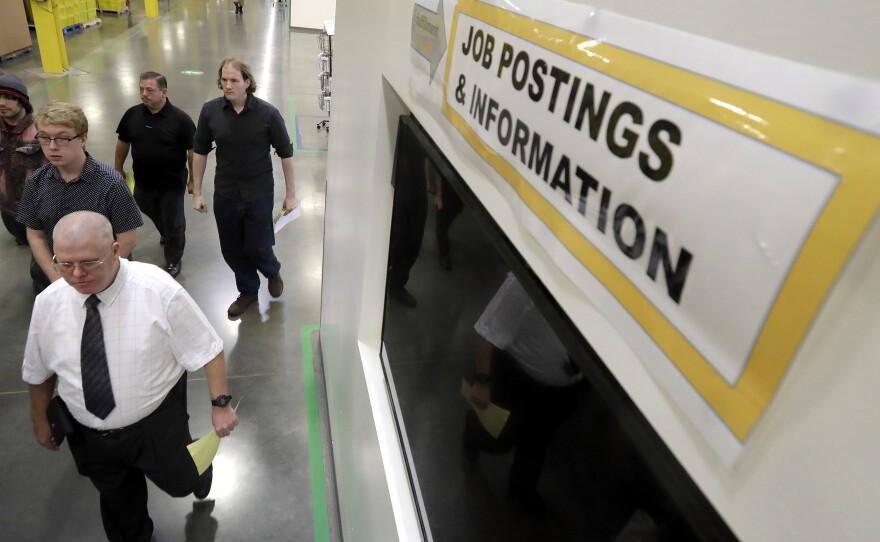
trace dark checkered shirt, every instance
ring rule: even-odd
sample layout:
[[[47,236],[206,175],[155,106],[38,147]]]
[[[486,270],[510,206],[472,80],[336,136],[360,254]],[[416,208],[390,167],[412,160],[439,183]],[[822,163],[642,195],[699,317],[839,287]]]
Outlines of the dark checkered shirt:
[[[48,164],[38,169],[28,178],[18,211],[17,220],[31,229],[44,231],[51,250],[54,252],[52,233],[57,222],[66,215],[76,211],[93,211],[104,215],[109,219],[115,235],[138,228],[143,225],[139,209],[121,175],[108,165],[97,161],[87,154],[87,161],[78,178],[70,182],[65,182],[54,165]]]

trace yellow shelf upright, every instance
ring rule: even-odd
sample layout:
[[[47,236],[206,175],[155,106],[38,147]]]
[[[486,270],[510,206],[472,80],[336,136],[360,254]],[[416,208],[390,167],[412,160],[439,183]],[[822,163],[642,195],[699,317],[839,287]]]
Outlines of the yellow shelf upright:
[[[57,0],[42,1],[30,0],[43,69],[47,73],[63,73],[69,69],[69,65],[64,38],[59,4]]]

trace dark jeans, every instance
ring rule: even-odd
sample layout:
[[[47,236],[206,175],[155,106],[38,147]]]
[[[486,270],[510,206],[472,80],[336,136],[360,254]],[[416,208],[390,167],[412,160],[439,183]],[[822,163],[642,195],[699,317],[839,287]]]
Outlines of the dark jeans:
[[[186,406],[186,376],[185,373],[157,410],[146,418],[123,430],[106,435],[80,426],[69,438],[70,449],[80,474],[89,477],[100,493],[100,507],[105,533],[111,542],[149,541],[154,527],[147,508],[147,493],[146,477],[171,496],[182,497],[191,493],[198,484],[199,476],[194,462],[186,447],[192,440],[189,430]]]
[[[184,195],[185,187],[181,186],[179,190],[163,191],[146,190],[136,183],[134,193],[134,197],[142,213],[151,219],[164,241],[164,255],[168,264],[176,263],[181,260],[184,250],[186,240],[185,236],[186,222],[184,208]]]
[[[279,275],[281,264],[277,259],[272,248],[275,243],[272,212],[274,197],[270,195],[249,201],[227,199],[214,194],[214,213],[217,224],[222,255],[227,264],[234,273],[238,291],[243,295],[256,297],[260,286],[259,271],[268,279]]]
[[[515,447],[514,459],[509,472],[510,487],[514,491],[532,491],[536,489],[549,445],[561,424],[573,415],[581,387],[577,385],[565,387],[552,387],[539,383],[526,374],[509,354],[496,348],[493,355],[492,371],[494,379],[491,400],[495,404],[510,411],[510,416],[498,439],[493,438],[481,425],[472,409],[467,410],[464,436],[465,446],[475,446],[478,450],[491,454],[502,454]]]
[[[0,212],[0,216],[2,216],[2,221],[9,233],[15,237],[19,244],[27,244],[26,226],[16,221],[15,216]]]

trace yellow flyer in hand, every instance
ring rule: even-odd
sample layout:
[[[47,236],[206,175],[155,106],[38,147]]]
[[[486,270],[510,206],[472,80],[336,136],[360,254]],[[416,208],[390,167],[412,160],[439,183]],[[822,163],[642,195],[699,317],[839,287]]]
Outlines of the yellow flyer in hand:
[[[214,430],[187,446],[195,464],[196,464],[199,475],[203,474],[211,464],[218,450],[221,439]]]
[[[463,377],[461,387],[461,393],[473,408],[482,425],[493,438],[497,439],[504,428],[510,415],[510,411],[491,403],[485,408],[480,408],[473,403],[471,399],[471,387]]]
[[[190,453],[197,468],[199,475],[203,474],[211,464],[218,450],[221,438],[217,435],[216,431],[212,430],[210,432],[187,446]],[[239,404],[240,406],[241,398],[233,409],[237,411]]]
[[[133,195],[135,182],[132,173],[129,171],[125,171],[125,181],[128,188]]]

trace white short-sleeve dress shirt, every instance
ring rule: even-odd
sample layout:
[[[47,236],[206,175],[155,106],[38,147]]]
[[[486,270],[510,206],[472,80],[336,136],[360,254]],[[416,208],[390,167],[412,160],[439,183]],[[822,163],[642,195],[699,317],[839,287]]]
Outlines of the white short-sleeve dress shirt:
[[[54,374],[58,374],[58,393],[66,403],[73,417],[83,425],[97,429],[116,429],[137,422],[156,410],[183,373],[200,369],[223,350],[223,342],[194,301],[182,287],[163,270],[156,266],[120,258],[120,268],[114,281],[107,289],[97,294],[101,301],[99,305],[110,375],[116,406],[103,421],[85,409],[80,364],[80,343],[86,312],[85,301],[89,296],[78,292],[63,280],[56,281],[35,299],[22,370],[23,380],[30,384],[41,384]]]
[[[567,350],[556,334],[543,317],[513,273],[509,274],[474,326],[475,331],[494,346],[507,352],[516,359],[522,369],[535,380],[549,386],[560,387],[570,385],[578,380],[578,375],[570,371],[570,364]]]

